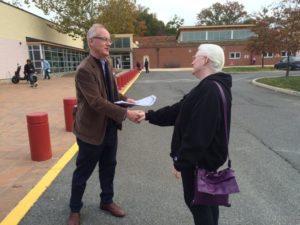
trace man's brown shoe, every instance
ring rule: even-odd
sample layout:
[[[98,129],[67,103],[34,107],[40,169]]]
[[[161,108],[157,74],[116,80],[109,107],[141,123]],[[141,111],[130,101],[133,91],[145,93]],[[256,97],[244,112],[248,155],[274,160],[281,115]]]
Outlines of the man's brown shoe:
[[[80,225],[80,213],[75,213],[71,212],[68,219],[68,225]]]
[[[124,210],[116,204],[113,202],[109,204],[106,204],[100,203],[100,209],[110,212],[113,216],[120,217],[124,217],[126,215]]]

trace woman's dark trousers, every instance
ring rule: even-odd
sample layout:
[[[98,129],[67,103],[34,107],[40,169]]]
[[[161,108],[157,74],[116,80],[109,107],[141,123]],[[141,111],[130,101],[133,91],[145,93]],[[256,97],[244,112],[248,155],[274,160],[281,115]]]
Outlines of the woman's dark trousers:
[[[192,214],[194,219],[195,225],[218,225],[219,213],[219,207],[217,206],[196,205],[192,205],[191,203],[193,199],[194,191],[194,168],[188,168],[181,171],[183,187],[184,195],[185,202]]]

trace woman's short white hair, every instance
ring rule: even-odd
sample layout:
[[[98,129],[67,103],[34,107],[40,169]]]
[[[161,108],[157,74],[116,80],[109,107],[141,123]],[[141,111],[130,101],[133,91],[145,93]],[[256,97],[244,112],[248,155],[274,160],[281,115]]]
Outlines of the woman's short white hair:
[[[208,57],[209,61],[209,65],[211,69],[212,69],[216,72],[221,72],[224,66],[225,57],[224,56],[224,52],[222,48],[218,45],[212,44],[201,44],[198,48],[198,50],[196,54],[198,56],[204,56]]]

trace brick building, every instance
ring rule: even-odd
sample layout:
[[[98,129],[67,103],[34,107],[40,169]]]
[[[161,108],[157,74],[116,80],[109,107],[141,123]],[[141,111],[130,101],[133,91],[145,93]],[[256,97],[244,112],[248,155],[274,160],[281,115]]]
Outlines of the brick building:
[[[134,42],[138,47],[133,49],[133,60],[143,62],[144,62],[147,57],[151,68],[178,68],[191,67],[192,58],[195,54],[199,45],[203,43],[214,43],[223,47],[225,54],[225,66],[244,66],[253,65],[252,60],[255,56],[257,66],[261,64],[262,55],[252,55],[245,50],[248,38],[255,34],[250,30],[253,25],[224,25],[220,26],[202,26],[180,27],[176,36],[163,36],[141,37],[134,37]],[[272,65],[280,60],[281,58],[286,56],[286,52],[282,52],[281,54],[274,54],[270,52],[265,55],[264,58],[265,65]]]

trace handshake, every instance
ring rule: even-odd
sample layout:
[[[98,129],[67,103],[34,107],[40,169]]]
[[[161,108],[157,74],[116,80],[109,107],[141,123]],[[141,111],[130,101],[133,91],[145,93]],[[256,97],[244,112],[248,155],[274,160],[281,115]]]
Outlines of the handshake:
[[[135,123],[139,123],[144,120],[145,120],[145,112],[142,110],[127,110],[127,118],[131,121]]]

